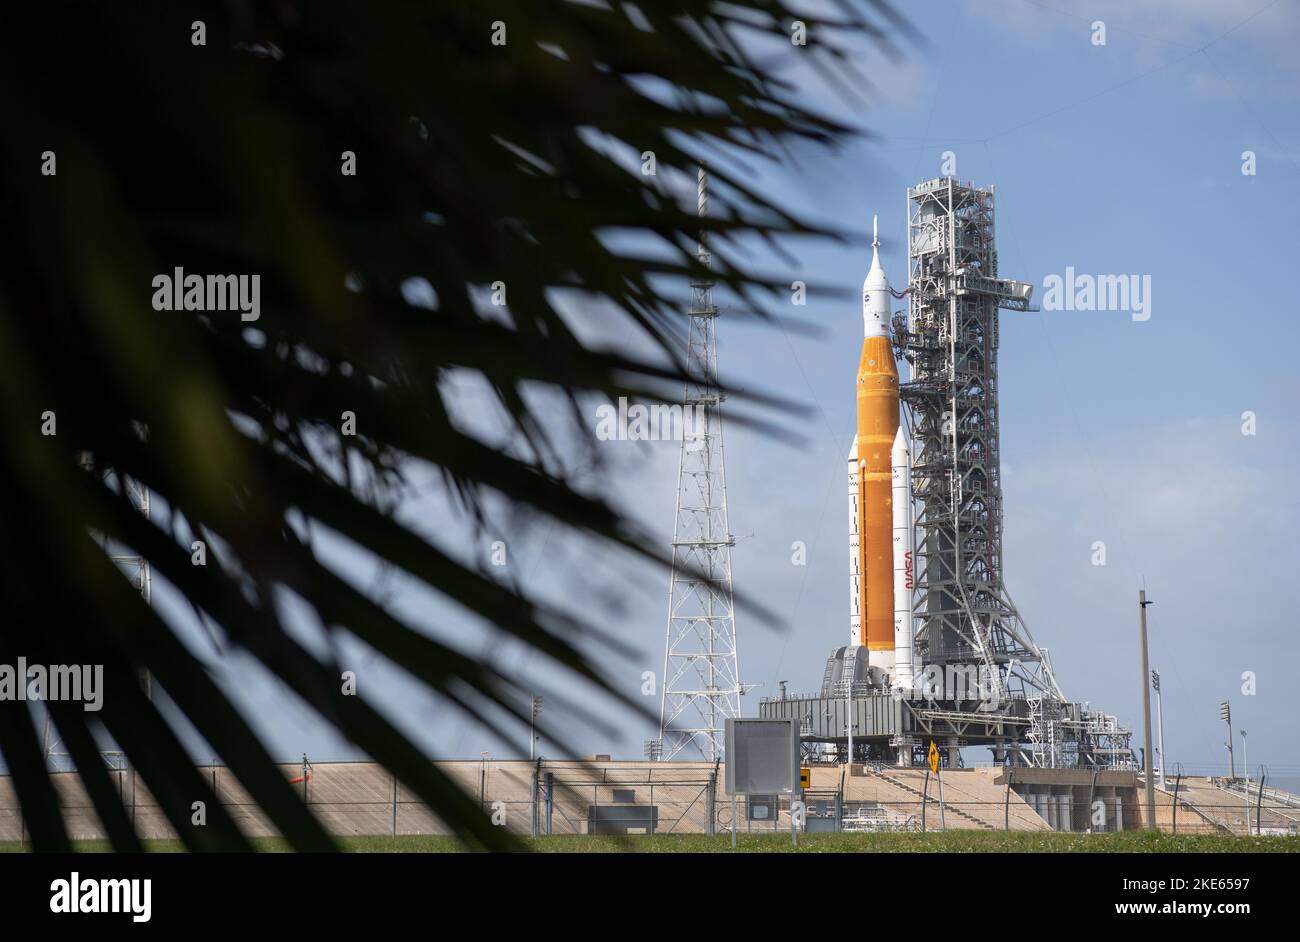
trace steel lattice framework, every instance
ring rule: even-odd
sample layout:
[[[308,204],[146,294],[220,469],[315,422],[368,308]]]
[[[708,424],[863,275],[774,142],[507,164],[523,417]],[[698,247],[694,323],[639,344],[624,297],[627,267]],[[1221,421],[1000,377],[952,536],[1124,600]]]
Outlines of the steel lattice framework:
[[[697,750],[706,760],[715,761],[723,757],[726,718],[739,716],[743,688],[739,679],[730,552],[735,542],[729,529],[721,404],[725,398],[718,389],[716,330],[718,311],[713,299],[714,283],[706,278],[692,282],[688,318],[687,363],[688,380],[683,397],[683,433],[679,464],[668,619],[662,692],[659,757],[668,761],[689,750]],[[707,174],[702,166],[697,175],[697,206],[699,217],[707,214]],[[702,232],[696,255],[706,270],[711,262]],[[694,428],[686,419],[695,415]]]
[[[941,177],[908,189],[909,303],[907,319],[895,318],[895,338],[901,355],[912,365],[911,380],[900,387],[913,450],[913,487],[918,506],[916,645],[918,655],[927,665],[974,664],[981,670],[982,695],[1000,699],[1039,696],[1063,700],[1044,651],[1035,644],[1009,596],[1003,579],[997,366],[999,308],[1030,311],[1030,285],[999,278],[994,235],[994,191]]]

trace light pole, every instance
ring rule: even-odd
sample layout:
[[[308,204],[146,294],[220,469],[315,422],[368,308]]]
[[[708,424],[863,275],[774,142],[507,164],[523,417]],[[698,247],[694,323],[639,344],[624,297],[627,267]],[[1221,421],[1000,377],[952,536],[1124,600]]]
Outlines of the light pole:
[[[1151,670],[1152,686],[1156,693],[1157,699],[1157,715],[1158,749],[1160,757],[1160,785],[1162,790],[1167,789],[1166,776],[1167,761],[1163,741],[1163,717],[1160,678],[1158,671]]]
[[[1226,745],[1228,750],[1229,766],[1229,780],[1235,780],[1235,767],[1233,755],[1233,735],[1231,727],[1231,721],[1230,702],[1225,700],[1220,702],[1220,717],[1227,725],[1228,738]]]
[[[1150,696],[1147,686],[1149,671],[1146,614],[1146,609],[1152,602],[1146,599],[1145,589],[1139,591],[1141,657],[1141,680],[1145,743],[1144,754],[1144,769],[1146,816],[1146,825],[1148,829],[1156,829],[1154,786],[1152,764],[1152,747],[1150,705]]]
[[[848,760],[847,765],[851,768],[853,756],[853,719],[852,679],[848,684],[848,690],[846,694],[847,728],[847,742]]]
[[[536,755],[536,724],[542,708],[542,697],[534,695],[532,699],[532,703],[530,725],[530,761],[535,761]]]

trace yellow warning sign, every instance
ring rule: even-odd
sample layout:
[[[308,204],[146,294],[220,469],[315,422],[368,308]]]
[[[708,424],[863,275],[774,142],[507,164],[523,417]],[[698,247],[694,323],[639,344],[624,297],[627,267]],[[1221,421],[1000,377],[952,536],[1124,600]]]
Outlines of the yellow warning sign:
[[[811,785],[811,768],[800,768],[800,789],[808,789]]]
[[[939,753],[933,739],[928,750],[928,761],[932,773],[937,773],[939,762]]]

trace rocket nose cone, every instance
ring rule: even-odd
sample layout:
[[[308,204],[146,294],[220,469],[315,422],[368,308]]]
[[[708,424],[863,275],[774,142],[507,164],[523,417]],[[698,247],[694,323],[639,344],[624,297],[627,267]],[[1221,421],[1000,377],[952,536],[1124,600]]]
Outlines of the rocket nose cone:
[[[879,254],[879,241],[873,219],[873,254],[870,268],[863,282],[863,304],[864,332],[866,337],[887,336],[889,332],[891,292],[888,279],[881,264]]]
[[[881,289],[888,290],[889,284],[888,279],[879,262],[878,258],[874,258],[873,263],[864,281],[864,290],[870,290]]]

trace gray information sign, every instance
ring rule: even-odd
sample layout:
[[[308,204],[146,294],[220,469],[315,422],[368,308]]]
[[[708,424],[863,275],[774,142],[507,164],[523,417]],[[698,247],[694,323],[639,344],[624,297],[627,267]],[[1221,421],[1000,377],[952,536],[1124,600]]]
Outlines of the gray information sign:
[[[795,793],[799,783],[799,743],[798,728],[794,719],[768,719],[730,718],[725,722],[726,792],[731,795],[766,795]]]

